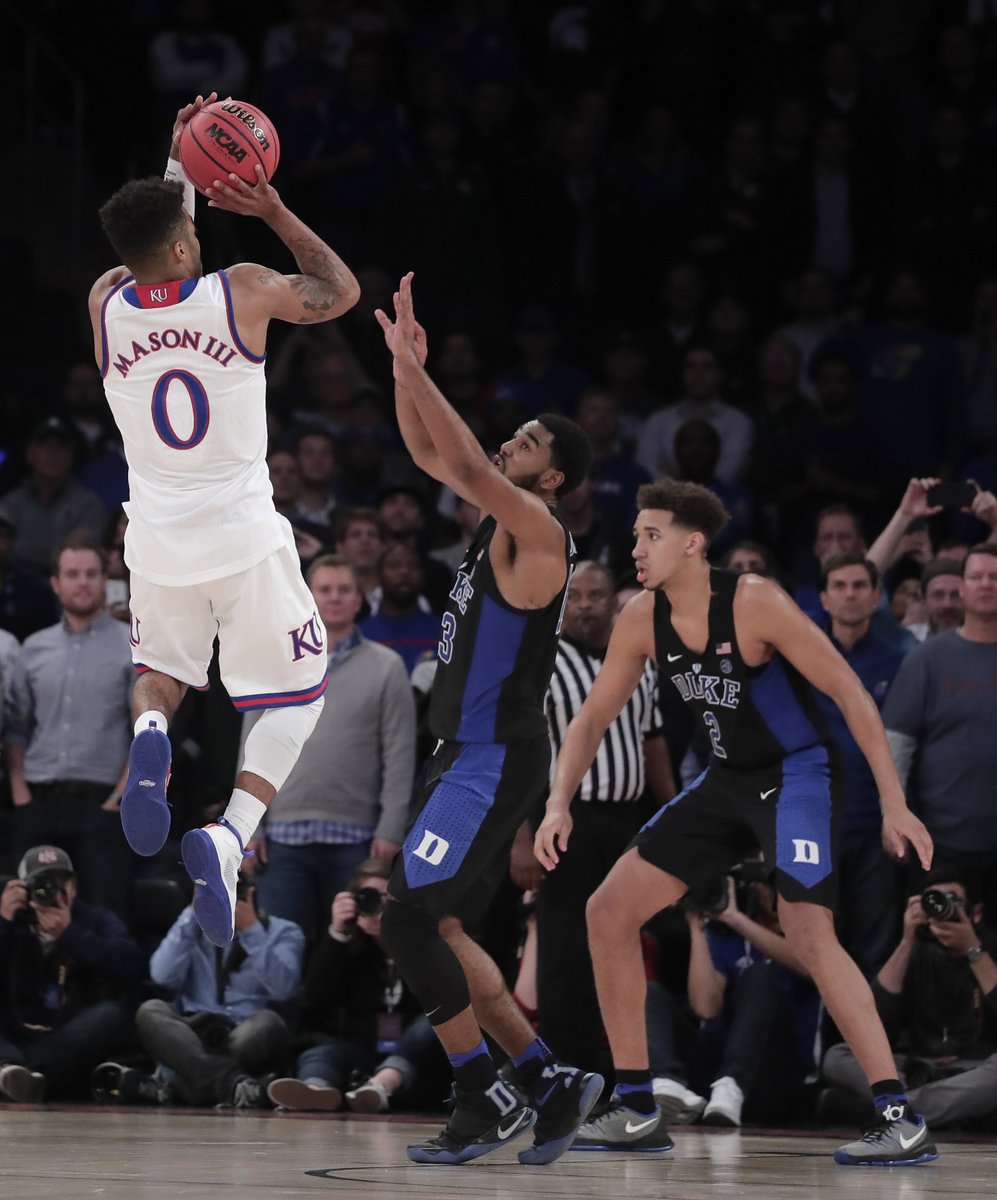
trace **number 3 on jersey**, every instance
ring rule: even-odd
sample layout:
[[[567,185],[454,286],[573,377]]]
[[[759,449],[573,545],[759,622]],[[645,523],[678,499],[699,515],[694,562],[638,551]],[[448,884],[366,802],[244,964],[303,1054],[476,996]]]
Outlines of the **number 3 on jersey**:
[[[715,757],[722,759],[726,759],[727,755],[720,741],[721,731],[719,722],[715,714],[711,710],[706,710],[703,714],[703,719],[708,731]]]
[[[157,435],[166,445],[179,450],[188,450],[198,445],[206,435],[210,421],[210,411],[207,394],[199,379],[188,371],[176,369],[165,372],[157,381],[153,389],[152,406],[152,419]],[[187,438],[181,438],[174,429],[170,419],[167,403],[171,385],[177,381],[187,392],[192,414],[191,431]]]
[[[446,612],[442,618],[440,639],[438,647],[438,656],[440,661],[447,665],[451,660],[453,647],[453,640],[457,625],[456,618],[451,612]]]

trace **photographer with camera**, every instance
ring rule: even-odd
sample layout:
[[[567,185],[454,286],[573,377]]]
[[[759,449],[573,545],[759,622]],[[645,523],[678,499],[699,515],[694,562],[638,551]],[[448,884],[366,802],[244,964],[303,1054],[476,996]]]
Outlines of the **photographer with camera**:
[[[983,911],[971,874],[950,864],[938,864],[926,875],[924,890],[908,898],[900,941],[872,984],[876,1004],[893,1045],[900,1078],[906,1078],[910,1099],[933,1125],[944,1125],[997,1113],[997,936],[983,925]],[[826,1055],[822,1069],[826,1082],[864,1099],[863,1077],[849,1049],[837,1044]]]
[[[40,845],[27,850],[19,863],[17,878],[6,883],[0,896],[0,1099],[37,1103],[49,1095],[76,1097],[83,1093],[92,1068],[125,1043],[132,1029],[132,1009],[128,994],[142,982],[143,969],[142,953],[116,914],[78,899],[76,874],[70,856],[58,846]]]
[[[302,1024],[315,1030],[314,1042],[298,1056],[295,1076],[272,1081],[267,1092],[272,1102],[286,1109],[334,1111],[346,1104],[353,1112],[386,1112],[394,1095],[404,1091],[411,1107],[427,1101],[438,1103],[449,1089],[450,1067],[431,1026],[388,953],[381,938],[381,915],[391,869],[389,860],[372,858],[360,865],[349,889],[336,895],[327,932],[312,954],[305,977],[306,1014]]]
[[[255,880],[242,875],[237,886],[234,940],[225,950],[211,943],[202,931],[192,907],[185,908],[150,959],[152,982],[176,992],[173,1004],[161,999],[146,1000],[135,1015],[138,1032],[145,1051],[172,1074],[172,1089],[179,1099],[191,1105],[218,1104],[241,1108],[267,1107],[263,1076],[281,1068],[291,1049],[291,1034],[283,1017],[270,1006],[291,1000],[299,988],[304,954],[305,936],[297,925],[257,909]],[[110,1063],[107,1074],[94,1084],[127,1100],[153,1099],[157,1089],[135,1071],[121,1069],[117,1083],[109,1085]]]
[[[678,906],[685,914],[691,936],[687,994],[691,1008],[702,1023],[700,1049],[714,1076],[708,1101],[689,1095],[679,1112],[664,1079],[656,1077],[653,1088],[663,1110],[674,1121],[692,1120],[701,1107],[703,1124],[740,1127],[745,1107],[756,1121],[769,1120],[793,1105],[807,1077],[815,1071],[812,1050],[818,1030],[820,1004],[817,989],[784,937],[778,923],[770,869],[758,860],[749,860],[733,868],[731,874],[709,894],[685,896]],[[649,1045],[675,1062],[674,1033],[659,1028],[649,1031]]]

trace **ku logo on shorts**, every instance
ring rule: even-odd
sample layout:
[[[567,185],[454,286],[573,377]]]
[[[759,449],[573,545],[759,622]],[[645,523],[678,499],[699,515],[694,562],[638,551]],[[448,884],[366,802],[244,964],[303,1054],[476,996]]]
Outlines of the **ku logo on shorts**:
[[[317,614],[313,613],[307,622],[299,629],[294,629],[288,632],[292,645],[292,661],[297,662],[302,660],[306,654],[319,655],[325,650],[324,640],[320,631],[321,627],[317,623]]]

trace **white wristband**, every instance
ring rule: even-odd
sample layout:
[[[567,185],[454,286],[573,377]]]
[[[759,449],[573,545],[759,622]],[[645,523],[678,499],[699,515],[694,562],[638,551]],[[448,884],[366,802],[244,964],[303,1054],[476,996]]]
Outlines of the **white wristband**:
[[[183,205],[189,216],[194,219],[196,192],[189,180],[180,161],[169,157],[163,179],[182,183],[184,187],[184,194]]]

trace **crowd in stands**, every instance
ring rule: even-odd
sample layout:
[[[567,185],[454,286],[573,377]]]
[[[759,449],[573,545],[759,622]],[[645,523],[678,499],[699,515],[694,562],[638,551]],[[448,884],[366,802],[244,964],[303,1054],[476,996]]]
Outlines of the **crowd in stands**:
[[[358,273],[364,296],[333,325],[276,329],[267,370],[274,502],[293,527],[303,569],[330,635],[329,686],[323,717],[255,842],[230,952],[215,954],[192,921],[176,846],[228,797],[245,731],[219,683],[187,697],[171,726],[173,836],[155,860],[131,857],[116,815],[129,738],[128,572],[122,556],[128,476],[84,328],[69,317],[55,352],[42,357],[29,327],[0,388],[0,735],[5,753],[0,828],[0,1099],[82,1098],[369,1111],[442,1101],[435,1047],[378,941],[376,896],[404,829],[414,777],[430,746],[424,719],[442,610],[478,513],[414,468],[394,424],[389,358],[373,315],[408,268],[430,342],[429,373],[492,454],[520,423],[546,410],[575,416],[594,446],[592,475],[560,505],[582,559],[597,566],[609,599],[632,595],[631,530],[637,486],[659,476],[711,487],[732,516],[710,560],[776,578],[837,644],[881,709],[901,778],[935,841],[938,867],[928,878],[889,861],[878,842],[878,799],[862,755],[833,711],[847,777],[840,921],[843,941],[872,981],[918,1105],[933,1125],[995,1116],[985,1087],[997,1063],[996,976],[970,953],[997,938],[997,826],[992,819],[997,760],[997,17],[989,3],[640,1],[626,22],[610,2],[292,0],[282,5],[188,1],[121,6],[125,70],[143,82],[127,147],[104,112],[91,135],[96,187],[108,194],[126,177],[161,171],[175,109],[200,89],[258,101],[281,133],[277,187]],[[821,1071],[820,1037],[835,1042],[780,934],[764,872],[648,925],[649,1020],[656,1094],[672,1121],[783,1118]],[[543,880],[521,860],[479,930],[553,1047],[536,978],[543,978]],[[666,679],[646,728],[668,748],[670,780],[649,779],[642,799],[658,802],[701,771],[710,743],[675,710]],[[198,205],[205,264],[278,255],[259,227]],[[854,1064],[832,1044],[824,1112],[847,1110]],[[938,1031],[917,988],[944,988],[964,1018]],[[941,921],[919,899],[928,886],[956,898]],[[87,82],[95,110],[120,75],[95,72]],[[39,875],[56,880],[54,899],[32,893]],[[597,1027],[588,1063],[605,1065]]]

